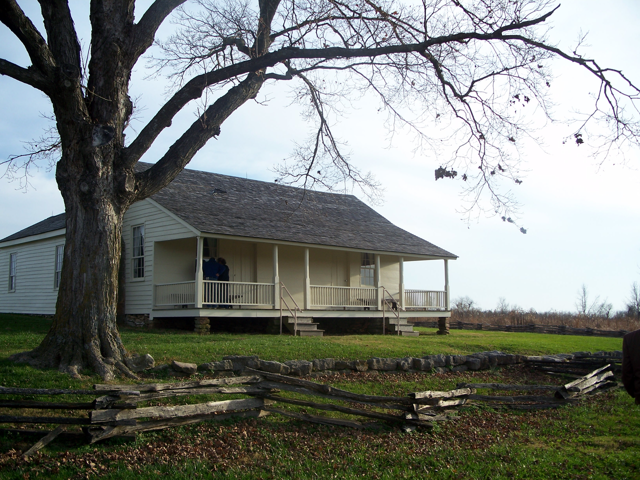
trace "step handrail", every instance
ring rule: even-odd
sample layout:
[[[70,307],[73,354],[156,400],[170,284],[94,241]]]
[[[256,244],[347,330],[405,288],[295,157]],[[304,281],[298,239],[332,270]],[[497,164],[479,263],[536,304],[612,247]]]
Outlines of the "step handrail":
[[[383,286],[381,286],[382,292],[383,321],[383,335],[387,334],[386,333],[386,327],[385,322],[386,314],[386,310],[385,308],[388,303],[391,308],[390,309],[396,317],[397,321],[396,328],[398,337],[400,334],[400,320],[399,309],[405,310],[404,309],[391,293]],[[387,299],[387,295],[394,301],[396,305],[396,309],[393,309],[393,304]]]
[[[284,304],[289,312],[294,318],[294,337],[297,333],[297,313],[298,311],[302,313],[302,311],[293,297],[283,282],[279,282],[280,298],[280,336],[283,331],[283,310],[282,305]],[[295,306],[293,310],[292,309],[287,302],[283,294],[283,289],[289,297]]]

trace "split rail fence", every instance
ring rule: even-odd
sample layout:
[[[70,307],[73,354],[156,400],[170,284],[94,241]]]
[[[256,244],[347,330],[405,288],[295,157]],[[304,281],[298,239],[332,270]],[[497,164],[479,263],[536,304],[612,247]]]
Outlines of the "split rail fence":
[[[603,330],[591,328],[576,328],[563,325],[541,325],[537,324],[521,325],[497,325],[482,323],[476,323],[457,321],[449,321],[449,329],[472,330],[497,331],[508,332],[535,333],[555,334],[564,335],[591,336],[616,337],[622,337],[629,331],[625,330]],[[429,320],[417,319],[410,322],[415,326],[430,328],[438,328],[438,320]]]
[[[610,364],[560,387],[548,385],[460,384],[454,390],[414,392],[402,397],[360,394],[307,380],[247,368],[244,376],[175,383],[154,383],[131,385],[94,385],[94,390],[61,390],[0,387],[0,394],[19,398],[0,400],[1,411],[13,409],[42,411],[39,415],[0,415],[0,424],[46,424],[59,426],[22,455],[29,456],[57,437],[70,426],[82,426],[87,443],[93,443],[112,437],[157,430],[209,420],[220,420],[232,417],[261,417],[268,414],[278,414],[303,421],[362,429],[382,422],[399,426],[408,432],[418,427],[429,428],[437,422],[453,419],[452,411],[468,403],[485,402],[497,406],[515,409],[533,409],[554,408],[574,402],[582,395],[617,386]],[[200,395],[244,395],[248,398],[180,405],[138,406],[142,403]],[[23,397],[34,396],[56,397],[60,395],[71,395],[83,397],[99,396],[88,402],[64,402],[28,400]],[[366,421],[306,413],[306,408],[361,417]],[[477,389],[519,392],[511,395],[479,395]],[[72,416],[55,416],[54,411],[77,412]],[[288,409],[276,408],[275,404],[286,404],[299,408]],[[301,396],[317,398],[301,400]],[[286,394],[295,394],[296,399]]]

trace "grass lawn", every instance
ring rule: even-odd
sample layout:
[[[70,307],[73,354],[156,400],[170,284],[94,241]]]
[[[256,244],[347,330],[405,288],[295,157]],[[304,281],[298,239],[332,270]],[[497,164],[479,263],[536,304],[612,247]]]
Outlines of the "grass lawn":
[[[27,462],[19,457],[35,440],[0,432],[0,479],[47,478],[99,478],[150,479],[162,475],[171,478],[267,478],[496,479],[640,479],[640,410],[621,389],[586,399],[578,405],[534,412],[503,411],[472,405],[461,410],[456,420],[445,422],[430,431],[418,431],[408,434],[393,428],[362,431],[304,423],[274,415],[261,419],[228,421],[222,424],[210,422],[140,435],[131,442],[116,440],[93,446],[55,441]],[[123,341],[130,351],[150,354],[159,362],[178,360],[199,363],[219,359],[228,354],[254,354],[267,360],[309,359],[331,357],[349,359],[414,356],[438,353],[470,353],[487,350],[500,350],[511,353],[534,354],[621,349],[621,339],[453,330],[451,336],[436,336],[434,330],[423,329],[419,338],[364,336],[297,338],[286,336],[216,334],[208,336],[162,331],[122,330]],[[439,374],[409,373],[380,374],[372,372],[323,376],[316,380],[360,393],[404,395],[412,391],[455,388],[458,382],[537,383],[565,383],[560,379],[529,371],[523,365],[517,365],[489,371]],[[39,318],[0,314],[0,386],[87,388],[100,380],[94,377],[75,381],[54,371],[42,371],[7,361],[10,354],[35,347],[46,333],[50,322]]]

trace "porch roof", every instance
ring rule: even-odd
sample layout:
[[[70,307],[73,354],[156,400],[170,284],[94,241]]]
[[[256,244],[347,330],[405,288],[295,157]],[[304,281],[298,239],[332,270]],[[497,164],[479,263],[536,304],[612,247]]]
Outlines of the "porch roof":
[[[159,204],[204,234],[216,234],[346,248],[371,251],[430,256],[442,258],[457,258],[455,255],[396,226],[354,196],[313,191],[271,183],[193,170],[185,169],[174,181],[151,198]],[[141,169],[149,168],[151,164],[140,164]]]

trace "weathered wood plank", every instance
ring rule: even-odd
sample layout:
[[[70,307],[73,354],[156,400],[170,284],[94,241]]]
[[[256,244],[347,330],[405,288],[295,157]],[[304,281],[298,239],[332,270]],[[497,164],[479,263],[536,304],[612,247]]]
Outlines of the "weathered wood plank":
[[[316,416],[308,414],[290,412],[270,407],[266,407],[265,410],[269,412],[300,420],[309,422],[334,426],[344,426],[359,429],[365,428],[365,425],[356,421],[331,418],[330,417]]]
[[[88,425],[92,422],[87,418],[69,417],[59,417],[37,416],[20,416],[0,415],[0,423],[31,423],[54,424],[65,424],[84,425]]]
[[[241,387],[217,387],[193,388],[174,390],[165,390],[157,392],[143,393],[138,398],[137,396],[136,401],[144,401],[154,399],[192,395],[215,394],[244,394],[257,395],[271,391],[254,385],[253,386]]]
[[[265,389],[263,393],[268,393],[268,388],[272,391],[277,390],[281,390],[286,391],[323,398],[335,401],[341,401],[351,403],[356,403],[374,406],[386,409],[407,411],[411,411],[411,406],[406,404],[399,405],[395,404],[387,404],[375,402],[370,402],[348,398],[337,395],[328,395],[302,387],[297,387],[292,385],[288,385],[277,382],[263,381],[256,385]]]
[[[133,385],[127,384],[121,385],[99,384],[94,384],[94,390],[102,392],[110,391],[131,390],[135,390],[141,392],[155,392],[165,390],[177,390],[187,388],[192,388],[212,386],[221,386],[243,384],[257,383],[262,379],[258,376],[244,376],[240,377],[227,377],[215,379],[207,379],[198,381],[169,383],[161,383],[139,384]]]
[[[411,404],[412,400],[407,397],[401,397],[381,396],[358,394],[344,390],[338,389],[330,386],[296,378],[251,369],[247,368],[246,370],[256,373],[267,379],[280,383],[302,387],[328,395],[338,395],[356,402],[368,402],[373,403],[386,402]]]
[[[99,441],[116,436],[144,432],[153,431],[207,421],[221,421],[233,418],[258,418],[268,415],[265,410],[258,409],[245,411],[228,413],[215,413],[185,417],[140,422],[132,426],[123,426],[95,428],[90,429],[88,433],[89,437],[89,443],[93,444]]]
[[[323,404],[287,398],[276,395],[265,395],[265,398],[278,402],[287,403],[299,406],[304,406],[326,411],[334,411],[381,420],[397,423],[398,422],[405,422],[404,416],[397,416],[376,412],[329,404]],[[422,420],[406,420],[407,422],[422,426],[430,426]]]
[[[422,399],[450,398],[468,395],[476,392],[469,388],[460,388],[455,390],[447,391],[427,391],[410,393],[409,396],[410,397],[417,400]]]
[[[613,373],[610,371],[602,373],[591,377],[592,378],[587,378],[582,381],[577,383],[573,382],[574,383],[570,388],[564,387],[570,392],[579,392],[591,386],[604,380],[605,379],[613,376]]]
[[[466,398],[458,398],[449,400],[443,399],[422,399],[421,403],[414,403],[413,408],[414,412],[419,413],[423,413],[423,410],[426,411],[430,409],[437,408],[447,408],[451,407],[460,406],[466,404],[467,400]]]
[[[486,383],[460,383],[456,386],[459,388],[471,388],[480,389],[485,388],[495,390],[522,391],[554,391],[560,386],[554,385],[514,385],[508,384]]]
[[[15,395],[84,395],[95,396],[96,392],[93,390],[82,390],[60,389],[44,389],[4,387],[0,385],[0,394]],[[128,391],[126,395],[136,395],[140,392]],[[131,390],[132,385],[128,385],[128,389]]]
[[[90,412],[91,423],[100,423],[139,418],[154,418],[165,419],[208,414],[216,412],[225,412],[258,408],[263,407],[265,403],[262,398],[250,398],[188,405],[168,406],[157,406],[141,408],[129,410],[109,409],[105,410],[97,410]]]
[[[611,368],[611,365],[607,365],[605,366],[600,368],[593,371],[579,379],[564,385],[564,388],[568,390],[577,385],[583,381],[595,376],[596,376],[605,370]]]
[[[60,434],[65,431],[66,427],[60,424],[59,426],[36,443],[28,450],[23,454],[23,458],[27,458],[32,455],[55,439]]]
[[[507,402],[511,403],[520,402],[529,402],[552,403],[567,403],[568,400],[564,399],[558,399],[551,396],[534,396],[530,395],[508,396],[493,396],[472,394],[467,397],[472,400],[491,402]]]
[[[93,402],[79,402],[75,403],[35,401],[25,400],[0,400],[0,408],[16,408],[49,409],[54,410],[58,409],[79,410],[92,410],[94,406]]]

